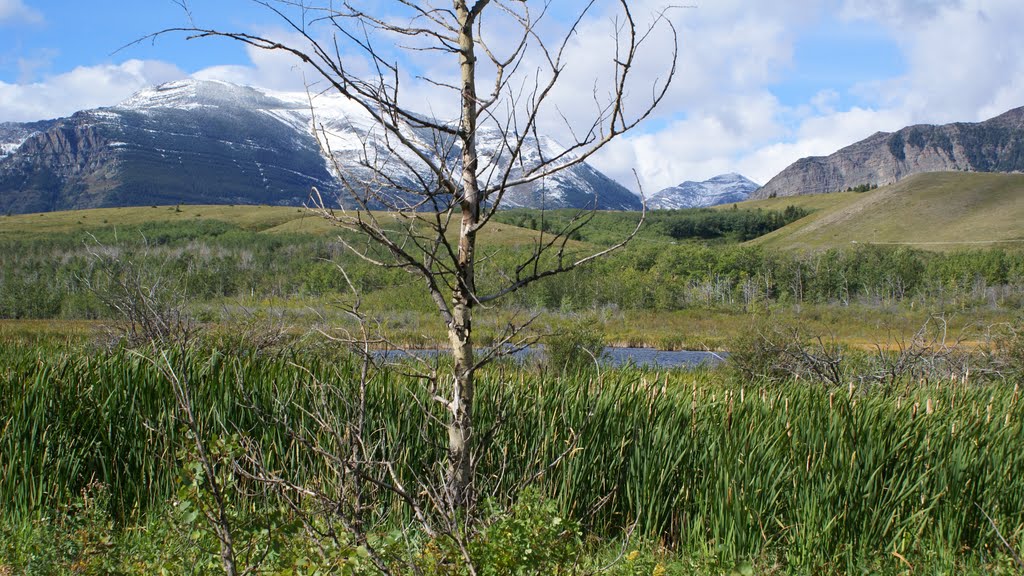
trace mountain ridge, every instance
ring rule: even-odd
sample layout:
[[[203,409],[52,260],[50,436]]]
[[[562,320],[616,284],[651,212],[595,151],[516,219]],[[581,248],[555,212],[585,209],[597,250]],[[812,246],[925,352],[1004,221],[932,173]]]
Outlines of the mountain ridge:
[[[383,144],[370,115],[337,96],[317,96],[315,117],[307,94],[278,92],[217,81],[184,80],[147,88],[116,105],[78,112],[66,118],[24,124],[0,123],[0,213],[28,213],[82,208],[160,204],[258,204],[299,206],[308,202],[310,190],[315,186],[329,203],[342,188],[330,169],[335,162],[358,183],[421,184],[402,164],[417,166],[418,159],[399,158]],[[590,207],[596,203],[601,209],[639,209],[639,198],[584,162],[546,179],[506,191],[507,206]],[[552,139],[530,137],[524,162],[555,156],[560,150]],[[481,145],[481,157],[495,160],[481,165],[492,174],[501,172],[501,142],[482,131],[480,141],[492,143],[491,149]],[[325,127],[332,158],[326,154],[312,132],[313,121]],[[459,157],[450,146],[445,150],[451,163]],[[437,142],[432,135],[418,134],[423,143]]]
[[[753,199],[836,192],[865,187],[890,185],[914,174],[951,171],[1008,173],[1024,171],[1024,107],[1018,107],[984,121],[975,123],[961,122],[940,125],[920,124],[905,127],[895,132],[879,132],[826,156],[805,157],[793,163],[752,194]]]

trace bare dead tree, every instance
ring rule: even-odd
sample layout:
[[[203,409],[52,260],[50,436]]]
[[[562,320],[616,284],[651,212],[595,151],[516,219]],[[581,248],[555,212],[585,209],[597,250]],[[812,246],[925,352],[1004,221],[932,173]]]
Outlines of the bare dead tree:
[[[676,70],[676,31],[664,12],[656,13],[647,25],[637,21],[629,0],[614,0],[613,55],[606,64],[606,79],[579,99],[593,105],[593,116],[580,123],[556,106],[554,95],[569,75],[571,43],[598,8],[597,0],[581,1],[558,37],[549,37],[543,25],[552,19],[553,0],[454,0],[450,3],[403,0],[390,3],[390,12],[356,1],[253,0],[258,5],[276,15],[298,41],[290,45],[262,35],[190,26],[164,30],[152,36],[183,32],[190,38],[225,37],[259,49],[290,54],[318,77],[310,90],[314,115],[320,94],[329,92],[348,101],[372,127],[359,147],[358,161],[343,163],[332,145],[332,126],[314,121],[313,128],[339,180],[341,193],[336,202],[313,189],[312,202],[323,217],[361,237],[343,236],[346,247],[362,259],[382,267],[403,269],[420,277],[447,330],[454,366],[435,396],[447,411],[448,460],[444,490],[438,496],[448,510],[461,510],[473,505],[476,441],[473,413],[475,371],[499,354],[492,348],[478,354],[473,339],[473,311],[539,280],[575,269],[622,247],[636,234],[635,230],[613,246],[588,253],[579,253],[568,239],[591,220],[594,210],[581,211],[556,233],[539,232],[531,249],[512,269],[504,270],[501,284],[480,291],[476,270],[482,259],[477,240],[510,191],[525,187],[540,188],[559,173],[582,163],[608,143],[649,117],[665,97]],[[441,120],[408,104],[406,67],[413,57],[449,58],[453,80],[435,76],[418,78],[460,105],[457,121]],[[670,49],[657,55],[665,60],[663,77],[643,86],[637,70],[646,49],[662,31],[671,41]],[[556,117],[572,141],[554,152],[543,146],[542,123]],[[478,139],[484,134],[492,143],[482,158]],[[505,341],[512,341],[519,331],[510,330]]]
[[[882,386],[886,393],[893,393],[901,382],[906,386],[919,382],[965,378],[971,371],[974,354],[967,344],[968,334],[964,332],[951,334],[948,318],[942,315],[937,315],[928,318],[923,324],[909,339],[891,335],[887,343],[876,343],[870,378]]]
[[[95,274],[81,277],[84,286],[119,317],[115,328],[116,336],[130,346],[142,346],[155,344],[188,346],[199,334],[200,328],[187,310],[185,293],[174,281],[166,269],[170,263],[169,256],[150,258],[148,243],[137,253],[113,246],[103,245],[94,240],[94,244],[87,248]]]

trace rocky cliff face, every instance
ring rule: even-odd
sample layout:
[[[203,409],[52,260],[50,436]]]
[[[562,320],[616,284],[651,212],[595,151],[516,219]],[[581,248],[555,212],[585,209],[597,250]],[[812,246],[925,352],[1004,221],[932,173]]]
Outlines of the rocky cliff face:
[[[0,213],[21,213],[95,207],[185,203],[303,205],[314,185],[330,203],[340,189],[330,162],[311,132],[313,119],[307,94],[276,93],[221,82],[181,81],[147,89],[116,106],[80,112],[69,118],[30,124],[0,124]],[[380,141],[380,131],[368,114],[339,99],[323,97],[317,110],[316,123],[327,127],[332,158],[347,175],[379,187],[381,182],[421,184],[406,168],[419,162],[413,155],[401,160]],[[508,206],[588,207],[596,203],[603,209],[637,209],[639,198],[584,163],[541,182],[509,191],[504,198]],[[501,164],[502,143],[481,133],[480,141],[484,178]],[[529,142],[529,155],[552,157],[558,150],[552,141]],[[452,159],[458,159],[457,149],[449,146],[443,151]],[[421,138],[427,147],[438,139],[425,133]]]
[[[826,157],[803,158],[785,169],[753,194],[753,198],[836,192],[858,187],[891,184],[913,174],[944,171],[1009,172],[1024,171],[1024,106],[981,123],[958,123],[943,125],[917,125],[904,128],[894,133],[878,133]]]
[[[103,127],[92,123],[87,115],[78,113],[74,117],[42,126],[43,130],[28,134],[0,160],[0,212],[30,212],[52,210],[54,206],[66,206],[72,208],[87,205],[116,185],[116,157]]]

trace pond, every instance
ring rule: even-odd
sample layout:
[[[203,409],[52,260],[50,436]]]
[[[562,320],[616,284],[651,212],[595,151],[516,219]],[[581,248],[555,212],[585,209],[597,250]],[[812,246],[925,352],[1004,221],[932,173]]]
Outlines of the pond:
[[[632,363],[638,366],[664,368],[691,368],[703,365],[713,367],[724,361],[727,356],[725,352],[691,351],[684,350],[674,351],[659,350],[652,348],[630,347],[605,347],[606,357],[604,363],[615,368]],[[426,359],[447,351],[435,350],[392,350],[378,353],[383,357],[392,360],[399,360],[406,356],[414,356]],[[543,346],[539,345],[523,349],[512,356],[522,362],[538,362],[542,360]]]

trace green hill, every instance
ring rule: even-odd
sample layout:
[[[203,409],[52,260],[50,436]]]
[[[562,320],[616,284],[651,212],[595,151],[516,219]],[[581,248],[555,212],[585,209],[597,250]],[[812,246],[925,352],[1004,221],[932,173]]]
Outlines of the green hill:
[[[54,235],[95,232],[115,228],[129,233],[145,224],[185,224],[203,221],[219,221],[249,231],[264,234],[296,234],[327,235],[338,234],[341,230],[311,210],[300,208],[258,205],[174,205],[164,206],[105,208],[0,216],[0,239],[31,238],[43,238]],[[496,221],[482,230],[480,240],[486,245],[529,245],[536,241],[537,232],[502,222]],[[377,213],[383,225],[387,226],[388,213]],[[458,230],[457,221],[452,227],[453,232]]]
[[[943,172],[916,175],[890,186],[862,193],[851,192],[774,198],[740,203],[739,207],[748,210],[782,211],[791,205],[810,210],[812,214],[751,242],[762,246],[792,250],[814,250],[858,244],[895,244],[939,251],[976,247],[1024,248],[1024,174]],[[310,211],[292,207],[249,206],[180,206],[169,206],[101,209],[5,216],[0,216],[0,238],[42,237],[51,234],[86,232],[115,227],[130,230],[146,223],[168,223],[215,219],[251,231],[271,233],[335,234],[339,230]],[[530,245],[539,233],[519,226],[515,218],[500,218],[485,229],[483,242],[493,245]],[[614,234],[616,241],[635,225],[635,215],[600,212],[601,221],[591,232],[623,229]],[[668,241],[657,221],[659,213],[651,213],[645,237],[654,234],[659,240]],[[728,211],[735,205],[729,204],[715,208]],[[560,215],[557,211],[548,213],[553,218]],[[593,243],[597,238],[580,238]]]
[[[743,208],[780,209],[790,204],[814,210],[811,215],[753,241],[760,245],[785,249],[812,250],[862,243],[873,244],[906,245],[929,250],[950,250],[972,247],[1003,246],[1016,249],[1024,248],[1024,174],[1015,174],[942,172],[916,175],[889,186],[862,193],[840,193],[767,199],[742,203]]]

